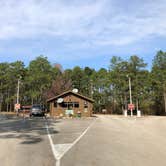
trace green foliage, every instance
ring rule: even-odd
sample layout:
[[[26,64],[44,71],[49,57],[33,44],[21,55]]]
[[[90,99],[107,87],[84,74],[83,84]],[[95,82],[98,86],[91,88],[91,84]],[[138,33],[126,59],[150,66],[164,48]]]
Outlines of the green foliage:
[[[157,114],[165,114],[166,110],[166,52],[160,51],[156,54],[156,55],[154,59],[153,64],[151,75],[152,79],[152,83],[154,94],[153,100],[155,104],[154,107],[157,111]]]
[[[35,59],[36,60],[31,61],[27,69],[27,75],[25,81],[24,80],[25,84],[24,90],[25,88],[25,94],[24,98],[25,98],[29,101],[27,102],[36,103],[41,103],[45,101],[45,100],[43,97],[44,92],[51,86],[52,82],[53,79],[58,75],[58,71],[54,68],[53,69],[51,65],[48,61],[47,58],[43,56],[40,56]]]
[[[14,103],[16,102],[16,95],[18,78],[21,80],[20,89],[20,100],[21,104],[46,103],[46,99],[47,99],[70,89],[77,88],[81,94],[94,99],[94,112],[102,112],[102,109],[107,109],[108,113],[122,114],[123,110],[127,109],[127,105],[130,101],[129,96],[129,76],[131,80],[132,101],[136,108],[142,110],[144,114],[154,114],[161,115],[165,113],[166,107],[166,53],[160,50],[154,58],[152,69],[151,71],[146,70],[146,64],[143,59],[138,56],[134,55],[128,59],[123,60],[121,57],[113,56],[110,61],[109,70],[102,68],[97,71],[89,67],[81,68],[77,66],[72,69],[61,70],[55,66],[52,66],[46,57],[40,56],[30,62],[26,68],[23,62],[19,61],[11,63],[0,63],[0,110],[13,110]]]
[[[16,94],[17,80],[21,78],[23,79],[25,74],[25,70],[23,62],[19,61],[14,62],[9,64],[7,63],[0,63],[0,102],[0,112],[3,108],[3,110],[12,110],[16,99]]]

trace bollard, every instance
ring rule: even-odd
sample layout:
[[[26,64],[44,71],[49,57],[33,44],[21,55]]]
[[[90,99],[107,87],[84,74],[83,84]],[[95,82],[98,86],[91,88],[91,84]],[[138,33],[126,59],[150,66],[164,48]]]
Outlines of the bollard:
[[[141,117],[141,111],[139,110],[137,110],[137,117]]]
[[[127,117],[127,110],[124,110],[124,116]]]

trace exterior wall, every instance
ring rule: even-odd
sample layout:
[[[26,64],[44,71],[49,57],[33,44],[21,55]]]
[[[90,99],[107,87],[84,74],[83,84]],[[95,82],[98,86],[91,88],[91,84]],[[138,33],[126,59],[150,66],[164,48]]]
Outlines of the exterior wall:
[[[77,116],[79,112],[81,113],[81,117],[88,117],[92,116],[92,112],[93,106],[92,102],[90,102],[85,99],[79,97],[72,94],[68,94],[67,96],[63,96],[63,101],[66,102],[78,102],[79,104],[79,108],[74,108],[76,107],[70,108],[74,111],[74,115]],[[54,102],[56,102],[56,100],[54,100],[50,102],[50,115],[53,116],[59,116],[61,115],[66,116],[66,114],[65,113],[68,108],[61,107],[61,105],[59,104],[57,104],[57,107],[54,107]],[[86,102],[88,107],[86,108],[84,108],[85,102]]]

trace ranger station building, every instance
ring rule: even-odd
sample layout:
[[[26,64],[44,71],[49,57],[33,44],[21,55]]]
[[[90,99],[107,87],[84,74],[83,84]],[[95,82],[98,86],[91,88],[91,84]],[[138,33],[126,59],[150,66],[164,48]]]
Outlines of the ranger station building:
[[[72,91],[68,91],[47,100],[48,104],[49,102],[50,112],[50,116],[55,117],[64,117],[68,116],[81,117],[88,117],[92,116],[93,102],[94,102],[93,99],[87,97],[77,93],[77,92]]]

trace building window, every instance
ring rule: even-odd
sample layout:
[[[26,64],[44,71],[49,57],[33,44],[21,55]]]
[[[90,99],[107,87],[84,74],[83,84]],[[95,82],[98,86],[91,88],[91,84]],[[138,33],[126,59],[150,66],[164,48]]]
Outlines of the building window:
[[[63,102],[62,104],[61,102],[61,107],[65,108],[69,107],[68,106],[67,102]]]
[[[88,108],[88,102],[86,100],[84,103],[84,108]]]
[[[79,103],[77,102],[75,102],[74,105],[75,108],[79,108]]]
[[[75,108],[79,108],[79,103],[77,102],[64,102],[60,104],[61,107],[70,109],[74,107]]]
[[[54,107],[57,107],[57,102],[55,100],[54,105]]]

